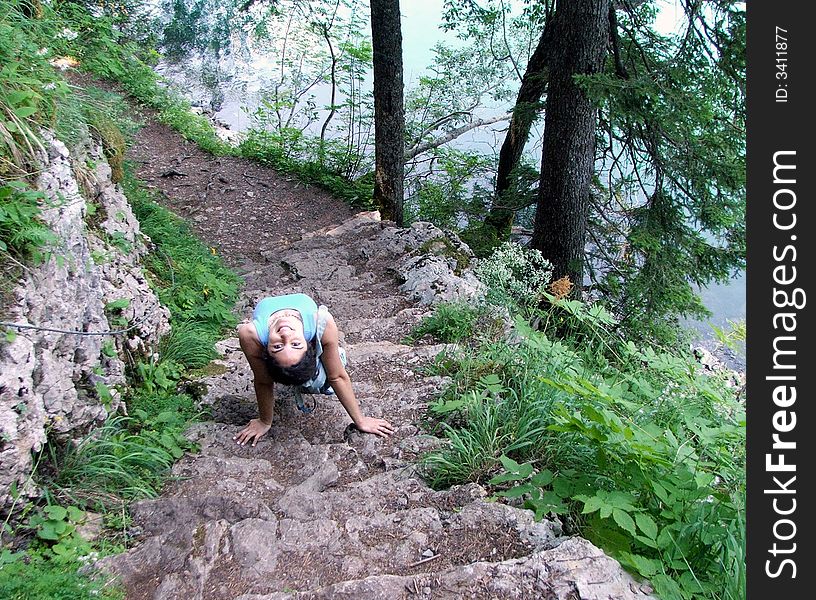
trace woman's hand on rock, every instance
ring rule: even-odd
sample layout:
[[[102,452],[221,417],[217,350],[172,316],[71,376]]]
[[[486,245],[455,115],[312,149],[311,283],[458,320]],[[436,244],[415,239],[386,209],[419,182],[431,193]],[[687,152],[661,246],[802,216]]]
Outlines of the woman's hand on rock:
[[[271,425],[264,422],[259,419],[252,419],[233,439],[240,445],[244,445],[251,442],[253,447],[255,446],[258,440],[270,430]]]
[[[360,422],[355,424],[358,430],[367,433],[378,435],[385,438],[394,433],[394,428],[389,422],[383,419],[368,417],[363,417]]]

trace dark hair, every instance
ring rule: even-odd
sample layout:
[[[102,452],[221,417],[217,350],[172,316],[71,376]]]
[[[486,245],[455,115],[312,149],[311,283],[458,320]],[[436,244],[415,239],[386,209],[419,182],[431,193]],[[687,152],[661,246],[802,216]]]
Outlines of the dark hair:
[[[268,373],[273,380],[284,385],[300,385],[314,378],[317,370],[316,345],[313,340],[307,344],[306,352],[299,362],[293,365],[284,367],[278,364],[272,356],[266,350],[264,353],[265,364]]]

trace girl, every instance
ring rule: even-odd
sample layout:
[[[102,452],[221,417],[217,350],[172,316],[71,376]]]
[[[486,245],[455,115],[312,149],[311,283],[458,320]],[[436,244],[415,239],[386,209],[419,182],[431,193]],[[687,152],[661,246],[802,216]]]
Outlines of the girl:
[[[333,317],[325,306],[318,307],[312,298],[302,293],[263,298],[255,308],[252,322],[239,325],[239,342],[253,372],[253,382],[259,410],[259,418],[251,420],[233,439],[242,445],[251,442],[254,447],[259,439],[270,430],[273,416],[275,382],[296,386],[296,399],[300,399],[300,392],[330,394],[335,394],[359,431],[386,437],[395,431],[387,420],[363,416],[353,391],[351,381],[345,369],[345,351],[339,345],[339,332]],[[299,408],[305,410],[299,400]]]

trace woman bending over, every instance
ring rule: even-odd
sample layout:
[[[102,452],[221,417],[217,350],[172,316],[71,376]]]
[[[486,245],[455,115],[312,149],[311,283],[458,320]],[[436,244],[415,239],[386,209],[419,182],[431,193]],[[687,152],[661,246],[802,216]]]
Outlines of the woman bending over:
[[[253,381],[260,417],[251,420],[234,438],[241,445],[251,442],[253,446],[271,428],[274,406],[274,382],[296,387],[296,396],[299,401],[301,392],[312,393],[335,394],[358,430],[386,437],[393,433],[393,428],[387,420],[364,416],[354,394],[350,378],[345,369],[346,356],[339,344],[339,332],[334,319],[325,306],[318,307],[313,299],[302,293],[263,298],[255,308],[252,322],[239,325],[239,342],[253,372]]]

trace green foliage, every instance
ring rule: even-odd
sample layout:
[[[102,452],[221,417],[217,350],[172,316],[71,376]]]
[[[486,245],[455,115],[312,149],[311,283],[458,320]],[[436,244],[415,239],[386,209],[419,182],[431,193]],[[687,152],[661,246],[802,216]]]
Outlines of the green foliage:
[[[124,188],[143,230],[155,243],[156,249],[144,260],[153,276],[152,281],[162,303],[170,309],[174,322],[195,323],[201,332],[209,332],[212,341],[225,329],[234,327],[238,322],[232,310],[240,281],[239,277],[224,266],[220,257],[211,249],[205,246],[192,235],[186,223],[152,200],[149,194],[131,177],[125,177]]]
[[[79,570],[83,563],[73,557],[49,556],[37,553],[12,553],[4,549],[0,555],[0,597],[10,600],[33,600],[37,599],[62,600],[91,600],[98,599],[123,600],[125,595],[123,590],[103,581],[90,579],[86,576],[80,574]]]
[[[28,527],[32,529],[39,540],[49,544],[48,548],[53,554],[65,557],[76,556],[86,553],[90,550],[89,544],[78,534],[77,527],[85,521],[85,513],[76,506],[70,505],[66,507],[50,504],[38,510],[29,520]]]
[[[181,433],[184,420],[172,411],[155,415],[138,414],[139,420],[133,417],[115,416],[76,444],[70,444],[60,449],[54,441],[50,446],[53,475],[40,482],[62,496],[80,504],[103,508],[114,498],[128,500],[156,496],[172,465],[191,445]]]
[[[45,256],[45,251],[48,245],[56,240],[56,234],[41,221],[40,214],[44,199],[43,193],[30,189],[24,182],[12,181],[0,187],[0,252],[8,253],[20,260],[32,260],[39,263]]]
[[[660,34],[651,27],[656,11],[654,2],[644,2],[631,12],[619,11],[621,64],[626,66],[626,77],[611,72],[579,82],[600,107],[603,140],[622,140],[598,145],[605,149],[602,161],[611,167],[593,201],[596,213],[591,226],[596,242],[607,251],[595,253],[600,287],[616,314],[623,316],[623,324],[647,339],[657,333],[671,343],[672,330],[658,326],[667,316],[702,317],[707,315],[692,287],[714,282],[724,283],[745,267],[745,8],[737,3],[713,1],[684,7],[686,24],[680,34]]]
[[[68,31],[72,31],[73,35],[62,38],[63,53],[75,56],[84,69],[100,77],[117,81],[131,95],[148,106],[158,111],[158,119],[179,131],[185,138],[196,142],[203,148],[216,155],[233,154],[233,149],[219,138],[206,117],[193,114],[188,103],[166,88],[158,85],[158,77],[151,67],[139,58],[147,48],[138,44],[138,40],[127,37],[115,14],[94,14],[78,3],[68,3],[60,7],[60,14]],[[105,102],[107,110],[86,113],[86,119],[93,130],[103,140],[106,154],[112,159],[116,177],[120,175],[122,141],[117,131],[122,120],[111,114],[110,105]]]
[[[218,356],[213,347],[213,338],[212,331],[194,322],[187,322],[181,321],[174,324],[170,335],[162,340],[159,350],[160,355],[163,361],[172,361],[190,369],[200,368],[206,365],[214,358]]]
[[[31,5],[22,0],[10,0],[0,5],[0,181],[9,178],[20,178],[28,175],[36,164],[36,152],[42,149],[38,133],[39,126],[50,122],[54,118],[55,103],[67,94],[67,86],[48,61],[51,52],[59,48],[59,22],[54,18],[51,7],[41,6],[45,18],[38,19],[30,18]]]
[[[140,385],[146,392],[161,395],[173,392],[181,375],[181,369],[179,364],[171,360],[158,360],[151,358],[150,360],[137,362],[133,369],[133,375]]]
[[[470,481],[488,481],[499,498],[524,505],[539,518],[559,514],[572,532],[585,536],[617,558],[625,567],[651,580],[660,598],[736,600],[745,593],[745,410],[724,375],[707,375],[688,352],[660,350],[617,337],[617,322],[602,307],[545,295],[552,305],[533,319],[542,330],[535,330],[517,318],[512,341],[488,339],[479,347],[461,349],[438,358],[438,364],[452,379],[452,386],[429,408],[445,435],[448,445],[424,457],[423,466],[432,485],[443,486]]]
[[[228,32],[220,28],[213,29],[212,24],[205,20],[206,15],[218,8],[205,1],[200,1],[189,3],[182,0],[171,0],[171,20],[165,26],[162,32],[163,36],[163,42],[168,58],[177,59],[194,50],[204,51],[208,48],[227,49],[230,43]],[[231,3],[222,3],[230,9],[232,9]],[[237,16],[230,10],[230,16],[234,18]]]
[[[122,298],[107,303],[105,309],[110,325],[119,328],[123,328],[127,326],[128,320],[121,312],[130,305],[130,299]]]
[[[223,265],[219,257],[191,236],[183,223],[153,203],[148,194],[132,178],[123,182],[146,232],[157,242],[147,264],[162,301],[171,309],[174,335],[162,342],[160,358],[129,364],[129,386],[122,389],[130,416],[115,415],[74,443],[53,433],[37,458],[33,480],[43,492],[43,502],[24,502],[19,519],[3,522],[4,532],[32,538],[25,553],[0,553],[0,595],[4,598],[124,598],[122,591],[78,574],[88,552],[104,550],[107,541],[86,542],[77,535],[87,509],[105,512],[105,524],[126,527],[125,502],[156,495],[169,475],[172,463],[194,447],[182,433],[200,414],[189,396],[176,392],[185,369],[205,365],[214,354],[213,342],[237,322],[231,311],[240,279]],[[0,250],[15,261],[42,259],[54,235],[39,220],[44,198],[32,191],[24,179],[34,170],[39,126],[47,126],[72,148],[90,135],[100,142],[117,181],[123,176],[125,142],[135,126],[119,96],[93,88],[68,87],[49,61],[68,56],[96,75],[121,80],[128,91],[160,113],[162,119],[215,154],[233,152],[218,139],[206,120],[191,114],[188,106],[160,87],[152,70],[138,59],[141,50],[127,37],[138,29],[124,14],[134,8],[128,0],[98,5],[94,2],[27,3],[11,0],[0,7]],[[107,303],[106,311],[113,326],[125,326],[129,300],[120,299]],[[87,390],[110,408],[115,392],[98,380]],[[126,238],[113,234],[107,242],[125,253],[133,250]],[[111,359],[117,351],[109,341],[102,346],[101,355]],[[15,484],[11,492],[17,505],[22,501]],[[93,260],[106,261],[108,257],[98,253]]]
[[[365,176],[353,180],[343,173],[348,170],[342,160],[331,161],[331,150],[337,146],[337,142],[324,142],[323,147],[324,156],[329,157],[322,162],[316,159],[320,143],[313,138],[306,138],[300,129],[284,129],[278,132],[265,131],[253,128],[248,131],[240,144],[238,149],[241,155],[285,173],[292,173],[305,183],[317,185],[328,190],[354,207],[362,209],[372,209],[373,175]]]
[[[728,319],[728,326],[722,327],[711,324],[716,340],[724,346],[735,351],[744,353],[744,345],[746,341],[746,336],[747,332],[745,319],[734,321]]]
[[[436,306],[433,313],[425,317],[411,332],[407,339],[411,342],[421,339],[424,335],[429,335],[440,341],[448,343],[457,342],[471,337],[474,332],[474,327],[481,311],[478,307],[463,303],[443,303]]]
[[[159,120],[176,130],[186,139],[196,142],[200,147],[216,156],[234,154],[233,148],[218,137],[210,121],[204,116],[192,114],[189,103],[170,96],[162,99],[160,95],[161,100],[160,107]]]
[[[420,221],[430,222],[438,227],[457,230],[462,223],[478,221],[484,213],[489,202],[490,192],[483,187],[483,182],[492,175],[492,158],[477,152],[443,148],[432,149],[428,154],[433,167],[429,173],[420,175],[421,171],[414,173],[416,166],[409,168],[406,183],[407,194],[405,208],[407,222]]]

